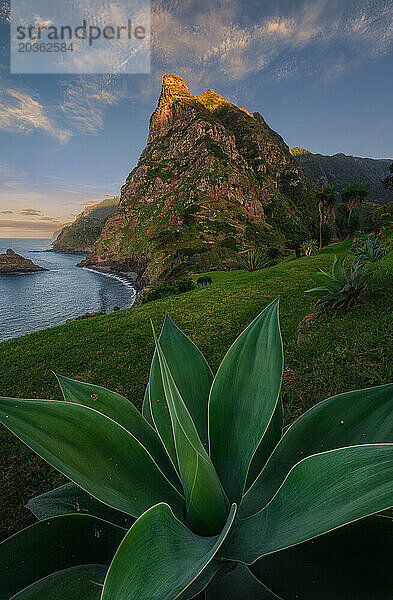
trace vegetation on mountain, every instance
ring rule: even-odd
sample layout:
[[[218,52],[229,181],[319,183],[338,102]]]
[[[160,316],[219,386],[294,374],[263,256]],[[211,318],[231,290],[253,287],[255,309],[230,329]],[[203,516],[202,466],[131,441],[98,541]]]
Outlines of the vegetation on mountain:
[[[374,159],[351,156],[340,153],[330,156],[318,154],[314,154],[306,150],[299,148],[292,148],[291,152],[296,160],[308,177],[314,181],[318,186],[334,185],[338,192],[346,186],[355,181],[362,181],[368,183],[370,188],[369,203],[375,203],[382,204],[391,200],[391,194],[384,186],[382,181],[388,174],[388,169],[392,159]]]
[[[148,142],[135,169],[131,172],[122,189],[119,208],[108,220],[99,239],[83,264],[110,266],[113,270],[138,272],[139,287],[162,281],[170,282],[192,272],[202,272],[213,267],[224,268],[233,265],[239,251],[275,244],[293,244],[308,235],[309,225],[315,212],[312,194],[314,186],[300,169],[282,138],[268,126],[261,115],[237,108],[211,89],[194,97],[180,77],[171,74],[165,75],[158,106],[151,118]]]
[[[294,553],[300,562],[314,540],[335,539],[328,552],[315,558],[313,581],[300,585],[302,599],[313,600],[320,587],[326,598],[326,564],[337,563],[336,548],[344,535],[355,541],[354,522],[367,540],[370,531],[368,518],[393,506],[393,384],[344,393],[318,403],[283,431],[283,408],[280,394],[284,368],[277,299],[266,307],[237,338],[222,360],[215,376],[197,346],[167,317],[155,347],[141,415],[127,399],[106,389],[58,375],[64,401],[0,398],[0,421],[46,461],[72,480],[69,484],[34,499],[30,505],[40,521],[0,544],[4,597],[39,598],[64,594],[96,600],[160,600],[250,597],[266,600],[293,598],[300,584],[293,589],[282,583],[282,573],[292,566]],[[381,598],[391,589],[387,582],[392,565],[387,555],[371,555],[364,543],[372,576],[366,585],[355,571],[365,558],[359,548],[347,557],[348,568],[328,582],[328,587],[339,599],[350,582],[351,594]],[[69,502],[71,486],[76,498],[94,499],[90,506],[84,501],[84,514],[76,504],[65,516],[63,504]],[[391,530],[391,519],[377,515],[373,518],[384,541]],[[265,575],[265,558],[269,566],[271,554],[278,554],[283,570]],[[233,586],[233,571],[241,578]],[[124,527],[125,516],[131,523]]]
[[[360,211],[358,221],[359,219],[359,228],[363,231],[368,233],[372,232],[376,234],[380,233],[381,229],[388,227],[393,225],[393,201],[371,211]]]
[[[389,167],[389,171],[392,175],[386,177],[382,182],[384,186],[388,191],[393,193],[393,161],[392,163]]]
[[[100,235],[108,217],[117,209],[119,202],[119,197],[105,199],[99,203],[86,207],[83,212],[79,215],[74,222],[65,226],[57,233],[55,238],[52,243],[53,250],[59,252],[89,252]]]

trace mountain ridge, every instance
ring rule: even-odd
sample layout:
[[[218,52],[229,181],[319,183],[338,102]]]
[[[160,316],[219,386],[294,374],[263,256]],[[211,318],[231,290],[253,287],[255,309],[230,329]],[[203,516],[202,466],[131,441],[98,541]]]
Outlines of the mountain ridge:
[[[52,250],[56,252],[63,252],[67,253],[78,252],[89,252],[100,235],[107,219],[117,209],[120,198],[118,196],[111,198],[106,198],[100,202],[86,207],[73,221],[62,226],[55,232],[52,238]]]
[[[122,187],[119,207],[106,223],[101,235],[83,265],[108,267],[125,272],[136,271],[140,286],[216,266],[223,268],[234,264],[238,251],[256,244],[293,243],[294,237],[303,235],[314,212],[312,193],[315,187],[295,161],[283,139],[269,127],[261,115],[236,107],[212,89],[194,96],[180,76],[168,73],[164,78],[157,107],[151,116],[147,144],[137,164]]]
[[[356,181],[360,181],[369,183],[370,187],[369,201],[381,204],[391,201],[392,197],[390,192],[383,187],[382,180],[389,175],[388,168],[393,159],[377,159],[347,155],[343,153],[337,153],[333,155],[325,155],[317,153],[312,153],[304,148],[296,147],[291,149],[292,155],[308,176],[320,186],[329,184],[335,186],[339,191],[347,185]]]

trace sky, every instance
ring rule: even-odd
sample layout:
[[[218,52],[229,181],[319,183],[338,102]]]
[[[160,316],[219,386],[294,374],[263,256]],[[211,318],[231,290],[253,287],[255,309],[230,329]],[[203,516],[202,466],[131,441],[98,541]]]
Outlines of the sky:
[[[127,176],[136,164],[146,142],[150,116],[157,104],[163,74],[173,72],[181,75],[195,95],[211,87],[236,105],[260,112],[272,128],[279,132],[290,147],[300,146],[321,154],[344,153],[363,157],[393,158],[393,0],[153,0],[151,11],[151,73],[111,75],[67,74],[16,75],[10,73],[9,36],[10,19],[8,1],[0,0],[0,237],[28,237],[48,238],[59,225],[71,221],[88,205],[118,194]]]

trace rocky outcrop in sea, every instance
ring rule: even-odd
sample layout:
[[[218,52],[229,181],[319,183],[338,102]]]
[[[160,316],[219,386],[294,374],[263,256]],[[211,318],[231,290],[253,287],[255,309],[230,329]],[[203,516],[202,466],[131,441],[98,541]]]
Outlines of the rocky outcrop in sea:
[[[11,249],[8,249],[5,254],[0,254],[0,274],[25,273],[39,272],[48,270],[35,264],[29,259],[24,258],[16,253]]]

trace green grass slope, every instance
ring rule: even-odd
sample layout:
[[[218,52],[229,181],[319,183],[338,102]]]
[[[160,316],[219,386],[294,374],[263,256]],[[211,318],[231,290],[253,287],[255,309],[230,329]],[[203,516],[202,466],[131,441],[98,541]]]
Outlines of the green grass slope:
[[[312,312],[311,299],[302,292],[311,284],[310,275],[320,267],[329,268],[335,254],[345,254],[349,242],[328,247],[319,255],[310,259],[304,258],[252,273],[241,272],[211,273],[213,286],[108,315],[71,323],[0,344],[0,395],[14,397],[61,398],[52,371],[105,386],[123,394],[140,407],[148,377],[153,345],[150,318],[158,329],[166,313],[190,336],[205,354],[213,369],[217,367],[229,346],[246,325],[274,298],[281,297],[281,320],[285,352],[285,367],[283,389],[286,423],[326,397],[339,392],[386,383],[393,380],[393,314],[391,302],[393,291],[393,251],[375,266],[375,274],[369,286],[367,301],[355,310],[314,322],[308,326],[305,336],[298,345],[298,324]],[[6,537],[34,520],[23,506],[31,497],[60,483],[64,480],[6,430],[0,430],[0,458],[2,474],[0,493],[2,500],[0,519],[2,526],[1,536]]]

